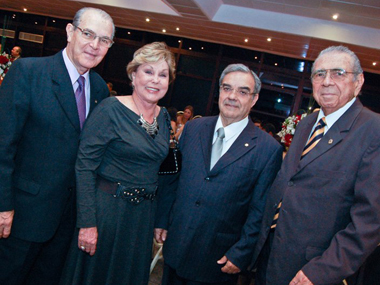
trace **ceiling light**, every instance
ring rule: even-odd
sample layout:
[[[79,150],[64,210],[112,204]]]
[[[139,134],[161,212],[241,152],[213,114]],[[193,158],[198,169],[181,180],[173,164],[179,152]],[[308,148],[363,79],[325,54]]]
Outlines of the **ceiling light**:
[[[165,33],[166,33],[166,29],[163,29],[162,32]]]
[[[178,43],[181,43],[181,40],[178,40]]]
[[[52,20],[53,23],[57,22],[55,21],[57,20]]]
[[[279,103],[281,103],[282,99],[281,101],[281,98],[278,98],[277,101]]]
[[[204,47],[201,47],[202,50],[204,50]]]
[[[372,66],[376,66],[377,63],[375,62],[371,63],[374,65]]]
[[[248,42],[248,38],[247,37],[244,41],[247,43]]]
[[[189,50],[192,50],[192,47],[189,47]]]
[[[277,66],[279,64],[276,63],[273,65]]]
[[[257,59],[257,56],[255,56],[254,59]]]
[[[22,10],[25,12],[27,12],[27,9],[25,8]]]
[[[39,22],[35,22],[35,25],[39,24],[37,23]]]
[[[150,22],[150,19],[148,18],[146,18],[146,22]]]
[[[267,38],[267,41],[270,42],[271,42],[272,39],[271,38]]]
[[[128,35],[132,34],[130,33],[132,32],[128,32]]]
[[[178,31],[181,29],[178,27],[175,29]]]
[[[339,14],[335,14],[331,17],[335,20],[337,20],[339,16]]]

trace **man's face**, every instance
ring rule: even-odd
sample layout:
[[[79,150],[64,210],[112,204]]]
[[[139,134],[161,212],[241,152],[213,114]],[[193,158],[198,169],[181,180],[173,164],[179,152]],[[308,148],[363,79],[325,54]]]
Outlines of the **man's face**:
[[[11,56],[15,58],[19,56],[19,48],[17,47],[13,47],[13,49],[11,51]]]
[[[100,40],[98,37],[94,40],[88,40],[83,38],[80,29],[76,29],[72,24],[68,24],[66,28],[67,34],[67,53],[69,58],[80,74],[83,74],[100,63],[106,54],[109,48],[100,44]],[[95,11],[86,11],[82,16],[79,26],[82,29],[91,31],[98,36],[112,38],[113,27],[111,22],[104,19]]]
[[[325,115],[328,115],[336,111],[342,107],[352,99],[358,95],[364,82],[364,78],[363,74],[356,75],[358,80],[354,81],[354,74],[348,73],[347,76],[340,80],[332,80],[330,76],[330,72],[328,72],[322,82],[314,82],[312,79],[313,89],[313,95],[315,99],[321,107]],[[315,63],[314,68],[314,72],[319,70],[338,69],[343,69],[348,72],[355,72],[353,69],[353,63],[351,58],[348,54],[340,52],[330,52],[319,58]]]
[[[246,73],[237,71],[229,73],[225,76],[222,82],[223,88],[220,89],[219,101],[219,105],[220,113],[222,121],[224,127],[241,120],[248,116],[251,109],[257,101],[259,96],[258,94],[250,94],[254,91],[255,81],[253,77],[250,73]],[[247,95],[242,95],[242,92],[238,91],[247,91]],[[225,90],[229,90],[231,92],[226,92]]]

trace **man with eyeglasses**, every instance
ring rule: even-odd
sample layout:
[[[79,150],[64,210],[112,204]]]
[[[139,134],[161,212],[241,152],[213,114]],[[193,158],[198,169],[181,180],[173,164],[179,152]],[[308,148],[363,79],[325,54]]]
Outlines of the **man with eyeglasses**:
[[[298,124],[293,141],[269,193],[258,244],[253,259],[254,263],[259,255],[256,285],[273,285],[348,284],[362,284],[363,265],[380,241],[380,115],[364,108],[358,97],[364,82],[363,70],[356,55],[344,46],[332,46],[322,51],[313,64],[311,77],[314,98],[322,109],[309,115]]]
[[[182,152],[182,169],[177,190],[170,223],[168,217],[158,212],[155,233],[156,240],[160,242],[165,241],[163,250],[165,263],[162,285],[201,285],[205,284],[224,285],[236,284],[237,274],[248,267],[257,239],[265,203],[266,192],[279,169],[282,159],[282,148],[272,137],[254,125],[248,115],[258,99],[261,83],[256,74],[243,64],[233,64],[226,67],[220,78],[219,108],[220,116],[206,117],[191,121],[186,124],[180,140],[180,148]],[[171,209],[172,205],[159,206],[160,209]]]
[[[96,105],[110,93],[103,79],[91,69],[99,64],[113,43],[114,29],[113,19],[104,11],[93,8],[83,8],[76,13],[72,24],[66,25],[67,45],[64,50],[50,57],[20,59],[14,62],[0,89],[0,273],[0,284],[12,285],[17,284],[58,284],[60,276],[75,226],[75,177],[74,170],[81,129],[86,118]]]

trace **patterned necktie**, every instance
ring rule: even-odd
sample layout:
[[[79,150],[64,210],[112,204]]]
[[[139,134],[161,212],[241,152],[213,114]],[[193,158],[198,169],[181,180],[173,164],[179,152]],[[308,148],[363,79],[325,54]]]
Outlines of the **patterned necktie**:
[[[310,138],[304,148],[303,152],[301,156],[301,159],[315,147],[324,135],[324,128],[326,125],[325,117],[324,117],[320,119],[318,123],[310,137]]]
[[[217,162],[221,156],[223,147],[223,140],[225,136],[224,128],[222,127],[221,127],[217,130],[218,136],[217,134],[217,138],[212,147],[211,159],[210,170],[212,169]]]
[[[80,123],[80,128],[82,129],[84,122],[86,118],[86,106],[85,87],[85,78],[82,76],[80,76],[77,81],[79,85],[75,93],[75,95],[77,106]]]

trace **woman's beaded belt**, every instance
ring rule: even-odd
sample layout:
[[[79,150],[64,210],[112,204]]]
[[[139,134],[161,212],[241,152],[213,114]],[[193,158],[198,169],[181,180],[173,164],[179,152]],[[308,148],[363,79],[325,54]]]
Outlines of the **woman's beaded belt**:
[[[117,182],[113,182],[98,176],[97,179],[97,185],[96,183],[97,188],[109,194],[112,194],[115,198],[119,197],[128,201],[133,204],[138,204],[145,200],[154,200],[157,190],[157,186],[154,192],[150,193],[146,193],[146,188],[140,187],[127,187]]]

